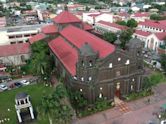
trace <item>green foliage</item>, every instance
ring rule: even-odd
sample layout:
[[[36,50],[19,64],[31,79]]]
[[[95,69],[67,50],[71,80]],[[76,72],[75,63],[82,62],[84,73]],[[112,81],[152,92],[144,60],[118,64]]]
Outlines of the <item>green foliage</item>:
[[[76,110],[76,112],[83,109],[88,105],[88,101],[86,100],[81,92],[77,91],[74,92],[70,89],[68,89],[68,95],[69,93],[70,100],[73,106]]]
[[[53,92],[53,88],[44,86],[41,82],[40,84],[35,84],[27,86],[20,88],[18,88],[1,93],[0,94],[0,100],[1,98],[0,107],[0,116],[2,119],[5,118],[10,118],[10,121],[6,122],[3,123],[6,124],[17,124],[18,122],[15,108],[14,104],[15,99],[15,95],[21,92],[25,92],[30,95],[31,101],[35,112],[40,113],[41,109],[37,109],[41,103],[42,94],[49,94]],[[48,121],[44,123],[43,120],[46,119],[47,121],[47,118],[41,118],[42,123],[39,122],[40,120],[39,116],[36,117],[38,118],[34,120],[35,124],[48,124]],[[6,110],[10,109],[11,111],[9,112]]]
[[[158,73],[154,73],[148,77],[145,77],[144,79],[143,86],[143,90],[151,89],[153,85],[154,86],[158,84],[166,81],[166,77],[161,73],[157,72]]]
[[[96,3],[96,1],[94,0],[74,0],[79,3],[84,3],[89,4],[87,3],[92,4]]]
[[[116,23],[120,25],[127,26],[127,23],[124,21],[117,21]]]
[[[123,49],[125,49],[126,43],[129,42],[129,41],[132,37],[133,31],[130,29],[123,31],[120,33],[120,37],[119,38],[121,42],[120,48],[121,47]]]
[[[117,39],[116,34],[111,32],[107,32],[103,34],[103,39],[111,43],[114,43]]]
[[[85,110],[80,111],[79,116],[82,117],[90,115],[95,113],[98,112],[105,110],[109,108],[113,107],[112,104],[112,102],[107,100],[108,99],[102,98],[98,98],[100,99],[97,99],[95,103],[88,106],[84,109]]]
[[[127,21],[127,26],[132,28],[137,27],[137,21],[133,20],[135,19],[131,19]]]
[[[53,121],[59,124],[69,124],[71,120],[71,118],[73,114],[70,104],[67,101],[67,92],[63,84],[61,82],[56,88],[54,92],[52,94],[46,95],[42,97],[41,108],[41,109],[43,112],[44,116],[48,116],[48,118],[49,118]]]
[[[162,54],[160,58],[162,68],[166,73],[166,54]]]
[[[146,89],[148,90],[144,90],[140,92],[136,93],[135,92],[130,94],[127,96],[126,95],[126,100],[129,101],[138,99],[144,97],[152,95],[154,93],[150,90],[152,89]]]
[[[150,17],[151,20],[165,20],[166,18],[165,16],[161,16],[158,14],[152,14]]]
[[[44,41],[38,41],[40,42],[35,42],[35,43],[31,45],[32,54],[30,60],[28,60],[27,65],[23,67],[22,66],[22,71],[26,71],[24,72],[29,73],[35,75],[40,75],[38,76],[44,75],[48,77],[49,77],[50,73],[52,72],[53,66],[53,59],[49,54],[49,49],[47,43]]]

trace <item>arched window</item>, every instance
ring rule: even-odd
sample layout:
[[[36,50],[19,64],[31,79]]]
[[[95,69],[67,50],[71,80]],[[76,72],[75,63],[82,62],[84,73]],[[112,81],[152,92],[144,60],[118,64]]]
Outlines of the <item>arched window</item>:
[[[92,60],[89,61],[89,65],[91,68],[92,64]]]
[[[82,59],[81,64],[82,62],[82,66],[84,66],[84,61]]]

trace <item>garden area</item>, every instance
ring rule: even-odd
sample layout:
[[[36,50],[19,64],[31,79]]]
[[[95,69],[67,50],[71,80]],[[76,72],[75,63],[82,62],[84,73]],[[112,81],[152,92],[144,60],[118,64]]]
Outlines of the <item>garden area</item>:
[[[158,84],[161,83],[166,83],[166,79],[165,75],[160,72],[157,71],[153,73],[148,77],[145,77],[144,80],[143,89],[142,91],[138,93],[134,93],[134,92],[130,94],[125,97],[127,101],[136,100],[143,97],[149,96],[153,94],[152,88]]]
[[[10,120],[4,122],[4,124],[15,124],[17,123],[17,119],[15,107],[15,96],[16,94],[21,92],[25,92],[30,95],[31,101],[34,109],[38,114],[39,110],[38,107],[39,107],[41,103],[42,95],[49,94],[53,92],[53,88],[44,86],[43,84],[33,84],[35,85],[30,85],[25,87],[14,89],[10,91],[6,91],[2,93],[0,93],[0,120],[5,119],[5,118]],[[48,119],[46,118],[47,119],[41,118],[39,118],[32,123],[33,124],[44,124],[48,123]]]
[[[77,117],[83,117],[94,114],[95,113],[100,112],[113,107],[114,106],[111,101],[109,101],[105,98],[99,98],[93,103],[88,102],[88,100],[84,98],[83,94],[81,92],[77,91],[74,92],[68,89],[68,92],[71,104],[72,104],[72,106],[75,110]]]

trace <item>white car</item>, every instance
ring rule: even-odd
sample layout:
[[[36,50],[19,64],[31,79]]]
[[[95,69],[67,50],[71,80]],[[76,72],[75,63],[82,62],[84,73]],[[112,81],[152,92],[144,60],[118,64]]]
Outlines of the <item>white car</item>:
[[[3,91],[8,89],[8,87],[6,85],[2,84],[0,86],[1,91],[2,89]]]
[[[162,120],[160,124],[166,124],[166,120]]]
[[[31,83],[29,81],[25,80],[21,80],[20,83],[24,85],[29,85]]]

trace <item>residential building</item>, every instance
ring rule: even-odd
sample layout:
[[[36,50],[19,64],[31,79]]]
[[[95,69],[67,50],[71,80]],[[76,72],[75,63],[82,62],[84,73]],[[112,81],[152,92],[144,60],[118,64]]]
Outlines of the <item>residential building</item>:
[[[144,22],[140,22],[137,27],[137,29],[144,31],[148,32],[146,31],[155,33],[158,32],[166,32],[166,27],[164,23],[163,25],[164,21],[161,21],[160,23],[160,21],[146,20]]]
[[[23,44],[18,44],[6,45],[0,46],[0,62],[1,64],[10,65],[20,65],[25,64],[26,60],[28,60],[30,56],[30,44],[28,43],[21,43]]]
[[[136,20],[138,22],[144,22],[145,20],[149,20],[150,18],[150,14],[146,12],[138,12],[133,14],[129,17],[132,19]]]
[[[132,92],[138,92],[142,89],[143,77],[142,78],[143,72],[142,45],[139,39],[132,39],[127,45],[126,50],[122,50],[112,44],[109,43],[92,34],[89,30],[86,29],[83,22],[69,12],[67,11],[63,11],[57,16],[53,19],[54,25],[44,27],[45,30],[42,29],[42,33],[46,34],[50,40],[46,40],[49,46],[51,54],[54,58],[56,69],[56,74],[61,76],[64,80],[65,85],[73,89],[73,90],[81,92],[88,100],[92,102],[99,98],[105,98],[109,100],[113,101],[115,96],[121,98],[128,94]]]
[[[41,28],[44,25],[28,25],[24,26],[19,26],[9,27],[5,27],[0,29],[0,34],[1,38],[0,41],[0,45],[6,45],[19,43],[23,43],[27,42],[28,39],[33,36],[39,33]]]
[[[111,32],[115,33],[123,31],[128,29],[128,27],[127,26],[123,26],[115,23],[112,23],[104,21],[100,21],[98,22],[97,22],[95,26],[95,30],[100,33]]]
[[[151,50],[155,51],[157,53],[162,54],[160,53],[165,53],[165,52],[164,48],[163,50],[161,46],[164,45],[165,45],[164,39],[165,41],[166,37],[166,32],[162,32],[152,33],[139,30],[136,30],[134,34],[133,35],[133,36],[138,38],[139,39],[144,42],[144,47]]]
[[[87,24],[95,25],[95,23],[97,23],[99,21],[106,21],[112,23],[113,21],[113,15],[110,13],[105,13],[97,12],[94,12],[90,13],[83,13],[83,21],[89,23]]]

